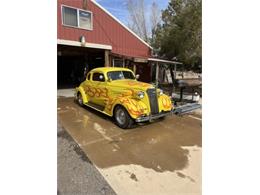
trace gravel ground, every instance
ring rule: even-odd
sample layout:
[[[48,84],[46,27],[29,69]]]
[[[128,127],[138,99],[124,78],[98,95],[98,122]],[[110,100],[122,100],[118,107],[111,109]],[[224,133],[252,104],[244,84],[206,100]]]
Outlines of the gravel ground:
[[[58,138],[57,142],[58,144],[57,153],[58,163],[57,167],[58,175],[58,195],[100,195],[98,194],[112,195],[116,194],[102,176],[92,164],[88,158],[67,132],[61,127],[58,122]]]

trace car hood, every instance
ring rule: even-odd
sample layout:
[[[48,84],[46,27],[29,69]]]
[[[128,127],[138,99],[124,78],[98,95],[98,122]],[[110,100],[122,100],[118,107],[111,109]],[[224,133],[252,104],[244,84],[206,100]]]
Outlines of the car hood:
[[[123,88],[130,88],[132,89],[145,91],[149,88],[153,88],[155,87],[151,84],[142,82],[135,80],[114,80],[116,81],[111,81],[110,84],[111,86]]]

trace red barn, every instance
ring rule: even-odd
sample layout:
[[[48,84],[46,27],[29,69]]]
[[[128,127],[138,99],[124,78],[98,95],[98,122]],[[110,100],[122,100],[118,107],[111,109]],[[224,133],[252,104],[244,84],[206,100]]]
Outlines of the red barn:
[[[137,73],[141,75],[140,79],[149,83],[151,76],[151,66],[148,62],[148,58],[151,57],[152,48],[132,31],[107,11],[103,7],[93,0],[58,0],[57,9],[58,19],[57,23],[58,29],[58,47],[58,87],[71,87],[80,83],[84,77],[84,69],[90,70],[97,67],[108,66],[127,67],[133,70]]]

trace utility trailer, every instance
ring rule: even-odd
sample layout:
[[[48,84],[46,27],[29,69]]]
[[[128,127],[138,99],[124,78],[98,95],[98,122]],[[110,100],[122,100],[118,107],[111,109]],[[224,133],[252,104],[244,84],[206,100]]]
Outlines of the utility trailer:
[[[148,60],[156,65],[155,85],[158,87],[163,88],[159,83],[159,71],[161,66],[165,64],[172,66],[174,71],[172,73],[172,68],[170,69],[172,84],[170,92],[172,99],[172,103],[174,104],[174,108],[171,113],[173,114],[180,115],[186,114],[202,108],[201,104],[198,103],[197,98],[200,95],[195,91],[196,87],[201,89],[202,84],[201,79],[187,79],[181,78],[183,79],[177,79],[177,65],[183,65],[183,64],[179,62],[160,59],[154,58],[149,58]],[[190,100],[185,99],[185,90],[189,91],[190,93]],[[177,90],[178,88],[179,90],[179,94],[176,94]]]
[[[175,107],[172,111],[173,114],[180,115],[186,114],[194,111],[198,109],[200,109],[203,107],[200,104],[196,103],[186,103],[186,104]]]

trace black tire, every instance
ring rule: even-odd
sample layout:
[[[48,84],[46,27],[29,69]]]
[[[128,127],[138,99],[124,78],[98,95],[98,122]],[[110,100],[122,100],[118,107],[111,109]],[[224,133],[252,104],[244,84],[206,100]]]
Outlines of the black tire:
[[[126,109],[122,106],[118,106],[120,105],[116,106],[115,110],[114,111],[114,119],[116,124],[121,128],[125,129],[132,128],[134,124],[134,121],[129,114]]]
[[[77,97],[77,102],[82,108],[84,104],[83,105],[83,100],[82,96],[80,92],[78,92]]]

